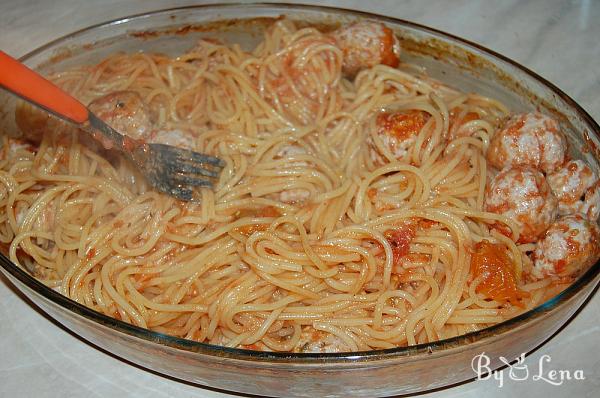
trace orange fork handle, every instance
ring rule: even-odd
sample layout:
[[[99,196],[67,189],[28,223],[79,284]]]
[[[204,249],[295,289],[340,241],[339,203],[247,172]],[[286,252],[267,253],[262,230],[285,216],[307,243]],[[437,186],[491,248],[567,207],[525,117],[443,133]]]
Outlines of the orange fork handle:
[[[82,103],[55,85],[7,54],[0,50],[0,86],[29,101],[44,108],[59,117],[81,124],[88,120],[88,110]]]

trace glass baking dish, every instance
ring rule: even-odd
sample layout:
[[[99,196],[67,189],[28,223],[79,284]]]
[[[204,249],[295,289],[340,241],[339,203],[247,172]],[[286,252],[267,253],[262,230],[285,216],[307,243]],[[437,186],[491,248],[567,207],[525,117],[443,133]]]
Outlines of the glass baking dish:
[[[385,396],[430,390],[474,378],[470,360],[484,351],[491,359],[490,369],[501,367],[500,356],[512,359],[540,345],[562,326],[586,300],[600,280],[600,263],[595,264],[562,293],[536,308],[517,317],[480,331],[432,343],[402,348],[355,353],[317,354],[270,353],[220,347],[169,336],[131,325],[98,313],[71,300],[48,288],[0,254],[1,269],[14,285],[49,315],[80,336],[101,348],[145,368],[186,381],[230,391],[271,396]],[[262,4],[196,6],[165,10],[125,18],[89,27],[54,41],[23,57],[22,61],[46,74],[76,65],[96,63],[111,53],[144,51],[177,54],[189,48],[201,37],[215,37],[250,48],[260,40],[262,31],[276,18],[284,15],[296,21],[330,27],[362,18],[380,20],[396,31],[403,44],[403,60],[423,65],[429,75],[467,91],[473,91],[499,99],[515,111],[537,109],[558,118],[574,149],[598,172],[600,127],[582,108],[552,84],[511,60],[475,44],[411,22],[349,10],[311,6]],[[9,132],[13,128],[11,99],[3,98],[0,102],[0,121]]]

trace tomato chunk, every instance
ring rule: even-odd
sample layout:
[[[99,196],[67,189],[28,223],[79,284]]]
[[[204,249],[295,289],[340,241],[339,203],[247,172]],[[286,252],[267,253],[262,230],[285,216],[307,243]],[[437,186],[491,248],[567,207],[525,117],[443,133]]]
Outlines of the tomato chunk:
[[[394,265],[400,264],[402,258],[406,256],[409,253],[411,241],[414,239],[416,232],[414,226],[410,225],[403,225],[395,229],[389,230],[385,232],[385,236],[388,241],[392,247],[393,257],[393,261]]]
[[[504,249],[502,245],[493,243],[483,240],[475,245],[471,259],[471,271],[475,279],[482,276],[482,281],[476,286],[476,292],[484,295],[494,300],[502,303],[507,302],[517,306],[524,307],[523,303],[519,302],[521,298],[530,296],[527,292],[520,290],[517,286],[514,270],[513,262]]]

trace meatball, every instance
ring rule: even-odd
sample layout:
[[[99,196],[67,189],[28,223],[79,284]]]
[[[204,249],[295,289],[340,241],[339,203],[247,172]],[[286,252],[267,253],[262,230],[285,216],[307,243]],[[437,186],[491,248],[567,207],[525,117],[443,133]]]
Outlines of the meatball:
[[[564,163],[567,147],[567,141],[560,129],[557,121],[547,116],[537,113],[531,113],[517,114],[510,118],[492,137],[487,152],[487,159],[490,164],[498,169],[502,169],[509,166],[523,165],[539,169],[546,173],[554,171]]]
[[[266,65],[264,77],[259,79],[258,86],[259,93],[281,114],[294,124],[307,125],[312,124],[324,117],[323,110],[324,105],[329,112],[341,111],[342,101],[339,84],[342,66],[342,60],[334,39],[329,36],[299,36],[291,42],[274,58]],[[263,75],[263,71],[258,74]]]
[[[486,211],[501,214],[517,222],[521,229],[518,243],[525,243],[535,242],[551,224],[556,219],[558,203],[542,173],[529,167],[519,166],[503,170],[492,179],[485,192],[484,206]],[[508,235],[509,231],[505,225],[499,223],[494,226],[503,234]]]
[[[586,193],[581,208],[581,213],[587,216],[588,219],[594,222],[597,221],[600,214],[600,181],[597,181]]]
[[[600,255],[599,241],[600,235],[600,230],[596,222],[587,220],[581,213],[562,217],[552,224],[538,244],[534,253],[534,265],[532,273],[535,277],[542,278],[546,276],[557,276],[562,277],[575,276],[596,261]]]
[[[92,101],[88,107],[93,113],[117,131],[132,138],[143,140],[149,138],[152,128],[151,116],[148,107],[138,93],[133,91],[117,91],[98,98]]]
[[[391,153],[397,160],[408,161],[410,157],[411,150],[415,144],[418,135],[424,126],[428,117],[426,113],[412,110],[414,111],[403,112],[405,111],[391,113],[387,112],[378,115],[375,122],[375,133],[381,141],[381,142]],[[378,157],[375,151],[373,158]],[[378,148],[373,148],[376,152]]]
[[[195,137],[189,132],[187,132],[177,129],[166,130],[154,130],[150,135],[149,141],[153,143],[159,143],[173,146],[185,149],[195,150]]]
[[[15,121],[17,126],[21,133],[23,138],[31,143],[38,144],[42,141],[42,137],[49,132],[58,130],[64,123],[46,111],[32,106],[28,103],[22,101],[17,104],[15,111]]]
[[[598,179],[596,175],[588,165],[583,160],[573,160],[568,162],[556,171],[547,175],[547,181],[559,202],[559,214],[563,215],[577,213],[581,208],[582,204],[581,200],[584,196],[586,192]]]
[[[341,28],[332,33],[338,47],[342,50],[344,56],[342,68],[345,75],[352,77],[356,75],[360,70],[372,67],[379,64],[395,67],[399,64],[400,45],[392,30],[380,23],[364,21],[355,23]]]

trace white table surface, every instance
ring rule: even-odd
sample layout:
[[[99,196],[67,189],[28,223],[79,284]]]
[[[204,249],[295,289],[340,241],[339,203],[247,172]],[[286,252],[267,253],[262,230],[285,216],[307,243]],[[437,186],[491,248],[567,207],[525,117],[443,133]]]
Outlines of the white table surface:
[[[359,9],[415,21],[472,40],[499,52],[534,70],[557,85],[586,109],[596,120],[600,120],[600,2],[592,0],[574,1],[450,1],[441,0],[421,1],[307,1],[303,2]],[[98,350],[59,327],[31,307],[2,276],[0,280],[0,397],[7,397],[144,397],[230,397],[227,393],[210,390],[174,381],[133,366]],[[475,381],[420,396],[437,398],[450,397],[498,397],[502,396],[553,397],[596,397],[600,388],[600,298],[597,294],[578,315],[557,335],[525,359],[531,375],[537,373],[539,360],[544,355],[550,355],[551,362],[545,364],[544,370],[582,370],[585,380],[570,380],[557,387],[540,380],[515,381],[508,379],[508,372],[504,370],[505,385],[499,389],[497,380]],[[0,0],[0,48],[14,56],[20,56],[50,40],[94,23],[141,12],[196,3],[201,1],[140,1],[98,0],[88,1],[66,0],[39,1],[31,0]]]

